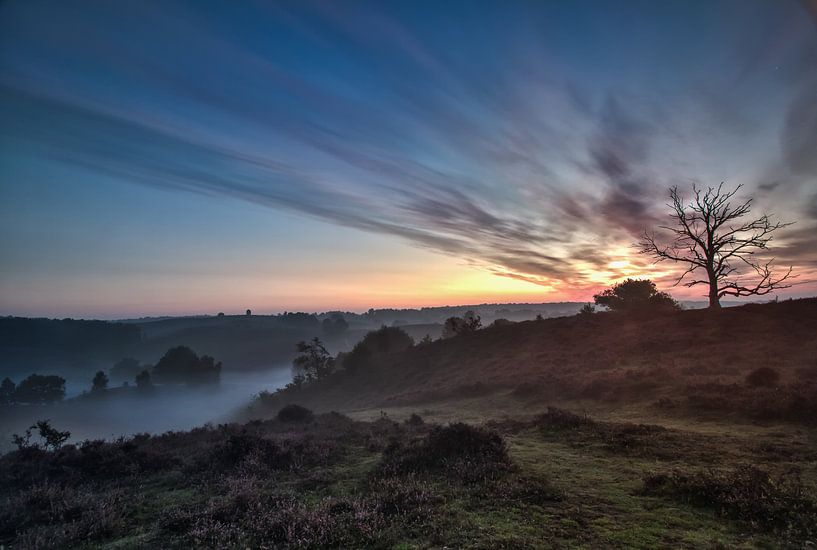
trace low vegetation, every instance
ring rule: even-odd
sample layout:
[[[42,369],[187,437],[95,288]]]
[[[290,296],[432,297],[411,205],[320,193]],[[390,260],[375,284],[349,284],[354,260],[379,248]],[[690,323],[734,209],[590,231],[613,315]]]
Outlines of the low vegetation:
[[[277,414],[275,419],[104,441],[65,442],[66,435],[45,422],[45,440],[30,441],[0,458],[0,544],[15,547],[223,548],[228,547],[505,547],[522,548],[582,546],[672,547],[802,545],[815,536],[815,469],[792,474],[791,463],[807,464],[817,453],[809,439],[784,440],[772,435],[735,440],[732,436],[699,433],[656,426],[604,421],[554,407],[535,417],[477,424],[428,422],[415,412],[400,423],[383,414],[371,421],[354,420],[338,413],[317,414],[293,404]]]

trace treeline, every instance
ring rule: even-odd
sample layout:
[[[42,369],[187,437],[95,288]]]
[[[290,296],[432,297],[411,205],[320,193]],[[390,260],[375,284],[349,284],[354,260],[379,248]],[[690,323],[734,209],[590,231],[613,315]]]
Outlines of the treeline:
[[[0,405],[17,404],[44,404],[62,400],[65,395],[65,379],[55,375],[46,375],[32,374],[16,385],[8,376],[0,384]]]
[[[212,385],[220,382],[222,363],[207,355],[199,355],[187,346],[177,346],[168,350],[154,366],[143,364],[133,358],[124,358],[112,366],[107,375],[101,370],[95,376],[92,386],[92,392],[106,389],[110,378],[127,386],[130,381],[134,382],[138,390],[149,390],[153,388],[154,383],[172,385],[184,384],[190,386]]]
[[[219,384],[222,365],[212,357],[204,355],[198,356],[190,347],[178,346],[167,351],[155,366],[140,364],[136,359],[128,358],[119,361],[109,371],[110,375],[101,370],[95,373],[90,382],[90,392],[83,392],[84,396],[102,396],[108,389],[112,377],[126,388],[133,382],[137,391],[146,392],[154,389],[154,384],[198,386]],[[60,376],[52,375],[32,374],[17,383],[7,376],[0,384],[0,405],[25,404],[47,404],[63,400],[66,392],[65,388],[66,380]]]
[[[15,317],[2,317],[0,321],[0,347],[7,349],[25,349],[46,350],[59,353],[77,353],[92,350],[99,353],[120,354],[135,349],[141,343],[142,335],[140,327],[136,325],[121,323],[67,319],[60,320],[39,318],[35,319]]]

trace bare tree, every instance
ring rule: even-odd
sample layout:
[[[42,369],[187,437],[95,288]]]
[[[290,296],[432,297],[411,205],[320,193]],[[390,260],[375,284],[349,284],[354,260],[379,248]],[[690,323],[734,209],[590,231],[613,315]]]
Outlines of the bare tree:
[[[772,239],[772,232],[792,224],[772,221],[766,214],[751,221],[740,220],[751,211],[752,197],[735,205],[730,200],[741,189],[741,185],[730,191],[724,190],[722,183],[715,188],[709,187],[705,191],[693,185],[693,199],[687,205],[676,187],[670,188],[672,226],[659,226],[673,235],[669,244],[660,244],[654,233],[645,232],[639,244],[640,252],[654,256],[657,261],[669,260],[689,265],[676,282],[676,286],[686,279],[685,286],[708,285],[709,308],[719,308],[722,296],[740,296],[764,295],[776,290],[790,287],[785,283],[792,275],[792,267],[777,277],[772,270],[772,260],[758,260],[755,255],[759,250],[765,250]]]

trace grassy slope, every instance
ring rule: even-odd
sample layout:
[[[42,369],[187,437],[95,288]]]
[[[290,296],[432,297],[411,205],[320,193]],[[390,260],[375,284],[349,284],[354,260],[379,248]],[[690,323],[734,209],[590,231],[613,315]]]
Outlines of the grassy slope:
[[[115,490],[125,491],[130,505],[88,541],[90,546],[116,547],[204,545],[220,546],[212,536],[230,537],[248,528],[248,519],[238,513],[244,506],[267,508],[265,497],[293,493],[301,504],[285,520],[304,530],[305,541],[333,540],[335,546],[513,548],[598,547],[755,547],[802,546],[815,535],[775,531],[712,506],[700,506],[682,499],[640,493],[646,476],[655,473],[730,472],[744,465],[758,466],[774,477],[799,470],[806,498],[817,500],[817,431],[808,423],[774,419],[757,422],[745,415],[654,406],[660,397],[681,401],[689,387],[713,385],[716,392],[742,393],[744,375],[754,367],[770,365],[782,372],[781,387],[806,387],[817,356],[817,300],[804,300],[711,312],[694,311],[648,319],[601,315],[530,322],[485,330],[390,357],[375,374],[360,378],[340,377],[323,386],[285,396],[252,411],[251,416],[271,416],[283,401],[299,401],[321,410],[340,409],[357,421],[351,428],[333,415],[299,428],[268,422],[247,427],[262,438],[302,440],[338,446],[327,458],[286,469],[259,467],[252,455],[204,476],[193,459],[210,456],[236,428],[160,438],[146,448],[180,457],[182,464],[121,477],[115,482],[74,480],[75,487],[91,487],[99,498]],[[487,482],[468,483],[431,472],[399,477],[395,487],[372,484],[389,442],[422,437],[428,428],[396,427],[381,417],[402,421],[415,412],[436,423],[459,421],[486,425],[503,435],[516,470],[500,479],[506,488],[532,483],[543,490],[502,490]],[[418,515],[369,515],[374,505],[418,486],[431,496]],[[600,422],[576,428],[544,427],[537,418],[550,404],[588,414]],[[361,530],[347,526],[349,506],[365,519]],[[34,524],[24,541],[49,532],[47,525]],[[0,498],[16,498],[18,491],[6,486]],[[321,533],[305,526],[328,525]],[[640,422],[667,428],[640,428]]]
[[[782,374],[781,384],[798,383],[804,371],[817,368],[817,298],[729,308],[717,312],[693,310],[654,316],[623,316],[609,313],[532,321],[484,329],[475,333],[436,342],[384,358],[375,370],[354,377],[341,375],[318,386],[280,397],[299,401],[316,408],[344,410],[436,402],[465,396],[486,395],[516,388],[518,396],[539,397],[543,400],[585,396],[610,401],[652,401],[675,395],[682,386],[711,383],[724,384],[741,383],[748,372],[760,366],[772,366]]]

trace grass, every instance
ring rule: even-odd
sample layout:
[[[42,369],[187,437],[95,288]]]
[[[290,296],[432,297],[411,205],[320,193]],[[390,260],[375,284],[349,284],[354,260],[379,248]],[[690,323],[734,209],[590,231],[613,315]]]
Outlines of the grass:
[[[646,429],[632,422],[635,411],[589,417],[567,428],[537,418],[538,410],[517,418],[490,417],[492,410],[462,401],[438,404],[426,410],[397,409],[356,411],[357,420],[335,415],[318,415],[311,421],[295,425],[277,420],[139,440],[154,453],[179,458],[180,462],[157,459],[159,466],[112,480],[65,473],[64,483],[100,498],[119,490],[127,497],[116,501],[124,521],[89,530],[82,544],[89,548],[120,548],[254,545],[263,539],[297,547],[362,546],[397,548],[457,547],[462,548],[627,548],[775,547],[781,543],[779,534],[708,506],[675,497],[671,491],[647,493],[643,489],[646,478],[656,474],[714,471],[727,472],[747,463],[775,475],[800,467],[804,499],[815,502],[817,444],[813,433],[800,426],[757,427],[746,432],[726,423],[701,426],[691,420],[682,426]],[[423,443],[450,418],[453,409],[501,437],[507,450],[508,469],[501,454],[477,452],[466,460],[488,460],[490,476],[462,476],[450,447]],[[260,467],[254,446],[231,462],[219,453],[220,471],[207,470],[186,454],[190,447],[206,451],[222,444],[232,433],[275,441],[278,448],[309,455]],[[72,544],[69,540],[44,536],[55,525],[31,524],[15,534],[6,525],[0,544],[58,546]],[[35,470],[29,483],[7,476],[21,466],[12,454],[1,458],[4,473],[0,499],[9,500],[43,482]],[[47,472],[60,465],[64,473],[73,461],[51,453],[37,466]],[[396,452],[407,452],[408,467],[383,471],[383,463]],[[293,533],[275,535],[264,526],[247,527],[257,515],[266,526],[291,525]],[[426,420],[421,426],[403,423],[414,412]],[[791,545],[805,544],[806,537],[788,534]],[[84,521],[81,511],[58,522]],[[441,461],[420,459],[429,453],[443,453]],[[502,411],[502,395],[491,397]],[[304,447],[283,441],[311,441]],[[617,444],[616,438],[625,438],[629,445]]]
[[[11,453],[0,458],[0,546],[118,548],[160,547],[597,548],[712,548],[803,547],[813,543],[817,492],[817,429],[811,400],[799,408],[797,399],[817,390],[814,368],[817,300],[707,312],[684,312],[655,319],[575,318],[506,326],[409,350],[382,369],[358,379],[340,376],[301,393],[285,393],[257,403],[241,422],[255,416],[268,419],[49,452]],[[761,362],[781,371],[781,386],[755,389],[743,381]],[[279,409],[300,395],[304,406],[342,404],[345,414],[317,414],[291,407],[278,418]]]

